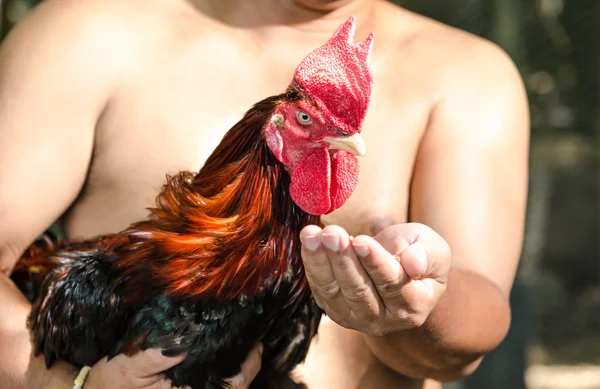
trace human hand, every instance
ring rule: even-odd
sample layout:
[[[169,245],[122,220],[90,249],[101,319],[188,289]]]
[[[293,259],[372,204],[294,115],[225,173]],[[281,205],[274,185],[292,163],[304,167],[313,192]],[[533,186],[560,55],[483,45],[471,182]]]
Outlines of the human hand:
[[[445,291],[450,265],[450,248],[444,239],[429,227],[416,223],[389,226],[374,237],[358,236],[352,239],[345,230],[338,226],[327,226],[323,230],[313,225],[305,227],[301,232],[302,256],[308,281],[316,301],[332,320],[344,327],[356,330],[371,336],[379,337],[392,332],[418,327],[423,324]]]
[[[104,358],[93,366],[85,383],[85,389],[170,389],[172,385],[162,372],[182,362],[186,358],[185,354],[173,357],[163,356],[160,349],[149,349],[128,357],[122,353],[108,361]],[[260,370],[262,357],[262,344],[258,344],[251,351],[241,367],[241,371],[235,376],[226,380],[230,384],[229,389],[247,389]]]
[[[254,379],[261,369],[263,347],[262,343],[258,343],[250,352],[241,367],[240,373],[233,377],[225,380],[228,384],[228,389],[248,389]]]
[[[110,388],[119,389],[171,389],[171,383],[161,372],[170,368],[178,364],[184,360],[187,355],[184,354],[173,357],[163,356],[160,349],[148,349],[139,352],[130,357],[120,353],[109,361],[106,357],[95,364],[91,369],[84,386],[87,389],[106,389]]]

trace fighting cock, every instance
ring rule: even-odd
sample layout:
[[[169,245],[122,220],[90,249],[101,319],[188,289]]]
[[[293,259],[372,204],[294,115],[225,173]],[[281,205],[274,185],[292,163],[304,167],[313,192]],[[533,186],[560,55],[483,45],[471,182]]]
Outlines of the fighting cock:
[[[19,262],[12,279],[22,280],[24,275],[36,289],[28,324],[32,334],[35,355],[43,353],[48,368],[58,358],[80,367],[124,352],[128,356],[147,348],[162,348],[166,354],[188,353],[185,360],[165,373],[174,386],[189,386],[194,389],[222,388],[225,378],[236,375],[245,357],[257,342],[263,342],[263,367],[252,387],[295,387],[288,374],[304,359],[322,313],[312,298],[302,266],[299,232],[308,224],[320,224],[320,216],[341,207],[357,186],[359,166],[357,158],[366,152],[360,133],[370,100],[374,80],[369,64],[374,34],[361,43],[354,44],[355,22],[354,16],[339,27],[330,40],[303,59],[285,93],[259,101],[224,136],[199,173],[181,172],[167,179],[147,220],[136,222],[121,232],[85,241],[48,241],[31,246]]]

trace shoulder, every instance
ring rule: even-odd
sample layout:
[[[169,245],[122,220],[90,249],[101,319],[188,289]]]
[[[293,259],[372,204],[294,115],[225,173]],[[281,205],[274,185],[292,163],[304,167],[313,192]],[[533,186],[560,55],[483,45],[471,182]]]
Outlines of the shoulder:
[[[519,97],[519,103],[524,104],[525,88],[519,70],[507,52],[496,44],[487,40],[447,26],[438,25],[423,33],[423,45],[432,59],[437,58],[434,62],[434,73],[438,75],[440,87],[439,98],[458,96],[465,98],[476,98],[480,102],[493,101],[497,102],[506,97]]]
[[[141,65],[146,51],[154,50],[180,33],[181,27],[187,16],[185,1],[145,0],[45,0],[28,13],[13,29],[2,44],[3,56],[10,59],[20,52],[37,52],[36,57],[43,60],[62,58],[69,61],[99,62],[109,70],[112,66],[133,65]]]
[[[459,135],[465,142],[468,136],[475,142],[479,139],[477,134],[482,134],[481,140],[491,140],[510,131],[515,138],[527,139],[529,131],[528,102],[524,84],[518,69],[509,55],[495,43],[469,33],[391,5],[387,17],[396,19],[397,23],[391,23],[398,31],[395,36],[395,62],[405,77],[395,80],[400,83],[407,79],[407,68],[412,81],[420,83],[426,88],[431,104],[430,128],[437,124],[436,131],[452,131],[451,135]]]
[[[161,22],[160,26],[153,26],[152,30],[159,31],[168,25],[170,21],[174,22],[178,16],[180,23],[186,16],[186,9],[189,13],[194,7],[184,0],[169,1],[165,0],[83,0],[44,0],[30,11],[24,20],[34,19],[38,22],[46,22],[59,21],[66,23],[66,27],[77,25],[81,27],[90,22],[94,28],[109,23],[115,28],[127,26],[138,28],[145,26],[149,27],[152,22]],[[63,27],[56,24],[57,29]]]
[[[499,85],[509,81],[509,85],[517,89],[522,89],[521,77],[514,63],[508,54],[495,43],[475,35],[403,9],[389,3],[382,7],[387,24],[391,26],[387,32],[388,36],[393,37],[397,62],[401,64],[407,62],[418,65],[417,67],[422,75],[434,79],[438,86],[452,88],[457,85],[478,82],[482,80]]]

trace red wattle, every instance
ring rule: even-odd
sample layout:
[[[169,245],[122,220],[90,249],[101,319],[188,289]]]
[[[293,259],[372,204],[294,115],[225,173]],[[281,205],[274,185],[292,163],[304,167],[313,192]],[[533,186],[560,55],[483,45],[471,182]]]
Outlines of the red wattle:
[[[342,206],[352,194],[358,184],[359,168],[358,160],[356,156],[345,151],[337,151],[332,156],[331,167],[331,177],[332,177],[330,193],[331,207],[328,213]]]
[[[359,165],[356,157],[344,151],[336,151],[331,158],[327,147],[315,150],[303,158],[291,174],[290,193],[293,201],[306,212],[315,215],[327,214],[342,206],[355,189],[358,182]]]
[[[293,171],[291,175],[290,192],[293,201],[306,212],[313,215],[320,215],[326,213],[331,207],[330,191],[331,179],[331,164],[329,154],[326,148],[320,148],[312,152],[303,158]]]

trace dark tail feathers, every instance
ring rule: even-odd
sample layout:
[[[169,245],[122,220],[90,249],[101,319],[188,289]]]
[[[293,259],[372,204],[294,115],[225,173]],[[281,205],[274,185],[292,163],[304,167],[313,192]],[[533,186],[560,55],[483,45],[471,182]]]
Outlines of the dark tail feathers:
[[[30,302],[34,301],[41,285],[46,275],[59,265],[58,261],[51,256],[66,245],[66,242],[59,240],[52,232],[47,231],[31,245],[17,263],[10,277]]]

